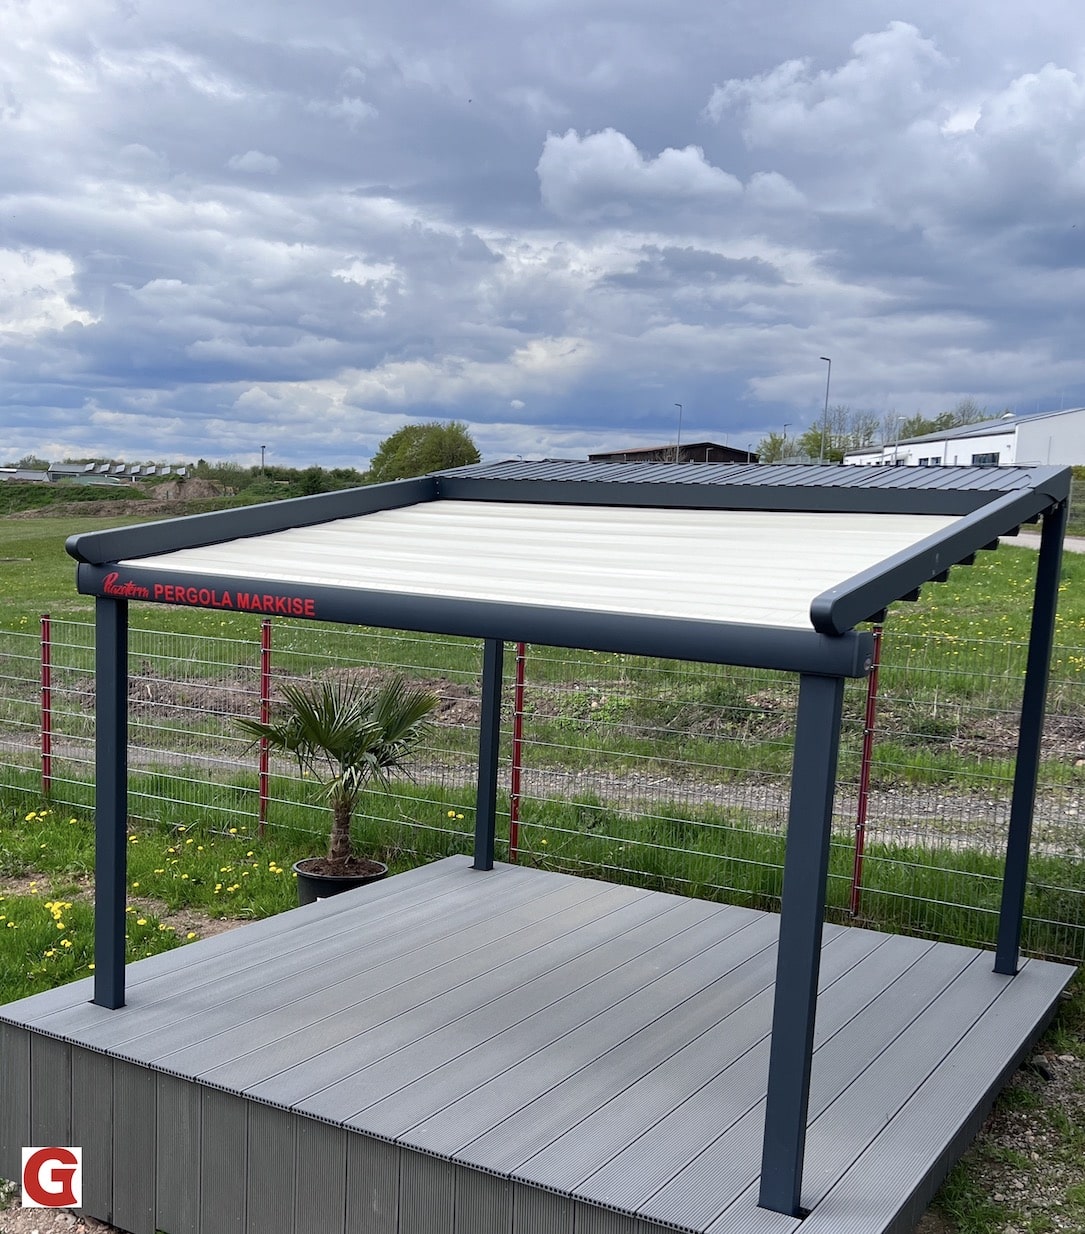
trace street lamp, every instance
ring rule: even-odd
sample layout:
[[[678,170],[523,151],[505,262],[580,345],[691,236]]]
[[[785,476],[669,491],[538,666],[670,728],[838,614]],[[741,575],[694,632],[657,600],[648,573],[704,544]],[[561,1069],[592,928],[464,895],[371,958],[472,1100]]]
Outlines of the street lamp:
[[[260,445],[261,455],[261,475],[263,476],[265,473],[265,457],[266,445]]]
[[[676,464],[680,461],[680,445],[681,437],[682,415],[683,408],[681,403],[674,403],[678,410],[678,425],[676,446],[675,459]]]
[[[894,440],[893,463],[894,468],[898,465],[899,439],[899,428],[906,418],[905,416],[896,416],[894,422]]]
[[[819,461],[824,462],[828,424],[829,391],[831,375],[831,358],[823,356],[819,359],[828,364],[827,372],[823,424],[821,439],[821,447]]]

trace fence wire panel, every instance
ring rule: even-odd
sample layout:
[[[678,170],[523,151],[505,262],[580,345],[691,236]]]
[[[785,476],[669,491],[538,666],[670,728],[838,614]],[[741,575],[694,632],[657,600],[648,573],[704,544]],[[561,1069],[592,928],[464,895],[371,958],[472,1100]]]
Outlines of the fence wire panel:
[[[40,679],[41,666],[40,637],[36,632],[0,631],[0,774],[4,788],[41,794],[41,702]]]
[[[477,640],[440,638],[371,629],[314,626],[310,623],[275,623],[272,656],[272,702],[285,681],[354,680],[377,684],[397,675],[433,691],[439,697],[431,736],[412,760],[410,778],[393,780],[387,791],[371,791],[363,797],[356,814],[355,830],[361,850],[385,860],[404,852],[437,856],[470,850],[474,822],[466,803],[473,802],[477,772],[477,738],[480,715],[481,643]],[[300,781],[297,766],[282,758],[272,760],[268,827],[283,823],[311,830],[323,840],[327,825],[313,818],[313,785]]]
[[[515,856],[543,864],[648,880],[654,885],[703,894],[730,893],[767,906],[778,898],[782,839],[785,833],[797,686],[791,675],[680,662],[663,662],[622,655],[579,655],[533,646],[527,649],[524,665],[521,792]],[[515,683],[506,672],[505,702],[515,698]]]
[[[238,728],[237,717],[258,714],[260,693],[260,656],[259,627],[255,622],[251,639],[167,632],[134,625],[129,634],[129,810],[134,817],[174,823],[189,822],[196,816],[213,826],[234,826],[239,818],[248,822],[257,812],[256,760],[249,739]]]
[[[514,644],[505,654],[500,802],[509,826],[499,837],[498,856],[770,908],[778,904],[788,812],[797,681],[787,674],[529,646],[524,652],[521,690]],[[259,620],[246,639],[155,630],[155,610],[139,609],[130,632],[130,802],[132,817],[168,823],[200,821],[250,834],[265,820],[269,831],[311,833],[319,851],[328,828],[316,790],[287,759],[272,760],[262,778],[258,751],[236,725],[239,716],[259,717],[263,698],[275,703],[285,682],[312,679],[383,681],[396,672],[435,690],[440,700],[433,734],[407,781],[365,795],[357,812],[358,840],[367,853],[388,858],[406,852],[426,857],[469,851],[473,834],[482,658],[480,642],[286,621],[272,626],[269,658],[262,656]],[[895,929],[991,944],[998,912],[1026,649],[1022,643],[885,632],[865,819],[859,807],[867,681],[847,683],[829,885],[831,913]],[[1025,950],[1080,961],[1085,954],[1085,649],[1058,644],[1053,662],[1026,912]],[[51,633],[51,797],[58,803],[90,808],[94,783],[94,627],[90,622],[53,621]],[[0,633],[0,773],[4,786],[39,799],[42,791],[42,654],[36,633]]]
[[[862,908],[876,919],[888,918],[916,931],[994,942],[1000,901],[1001,877],[1009,819],[1027,643],[893,633],[887,630],[884,646],[863,871]],[[1081,825],[1085,788],[1085,663],[1081,650],[1060,645],[1054,653],[1035,807],[1024,943],[1026,949],[1079,959],[1085,956],[1085,847]]]
[[[95,756],[94,727],[95,681],[94,671],[95,649],[95,631],[93,623],[57,620],[51,619],[50,649],[51,675],[52,752],[49,796],[54,801],[85,809],[92,807]]]

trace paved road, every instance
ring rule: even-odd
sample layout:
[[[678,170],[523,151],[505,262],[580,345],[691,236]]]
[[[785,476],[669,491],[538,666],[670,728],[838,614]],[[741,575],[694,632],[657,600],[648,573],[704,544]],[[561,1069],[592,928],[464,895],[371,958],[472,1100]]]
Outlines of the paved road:
[[[1012,536],[1002,537],[1001,542],[1007,545],[1024,547],[1039,548],[1040,542],[1040,537],[1038,533],[1028,532],[1021,532],[1016,537]],[[1085,538],[1079,537],[1065,537],[1064,546],[1065,551],[1080,553],[1085,553]]]

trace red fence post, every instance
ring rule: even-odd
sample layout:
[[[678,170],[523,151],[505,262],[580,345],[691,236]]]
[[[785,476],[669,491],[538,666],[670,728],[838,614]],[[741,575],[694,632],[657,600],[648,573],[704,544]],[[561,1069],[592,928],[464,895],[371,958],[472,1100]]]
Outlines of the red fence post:
[[[516,862],[518,857],[518,843],[521,791],[524,697],[526,654],[525,644],[521,642],[516,645],[512,754],[510,786],[509,862]]]
[[[266,724],[270,722],[271,689],[272,624],[270,619],[264,618],[261,624],[260,699],[260,722]],[[261,838],[265,832],[269,793],[269,756],[267,739],[262,737],[259,743],[259,778],[258,831]]]
[[[49,614],[42,614],[41,619],[40,689],[41,705],[41,763],[42,793],[45,798],[50,797],[52,782],[52,687],[51,620]]]
[[[875,624],[872,631],[874,640],[871,670],[868,677],[855,834],[855,844],[850,909],[852,915],[857,916],[860,910],[866,825],[869,801],[869,789],[875,730],[876,711],[883,628],[881,624]]]

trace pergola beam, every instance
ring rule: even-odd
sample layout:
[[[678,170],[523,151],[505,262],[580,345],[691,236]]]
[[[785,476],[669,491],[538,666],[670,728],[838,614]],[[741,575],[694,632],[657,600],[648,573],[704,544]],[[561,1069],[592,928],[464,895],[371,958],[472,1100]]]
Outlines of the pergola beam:
[[[803,674],[800,681],[783,882],[759,1205],[791,1216],[801,1216],[801,1192],[829,854],[844,683],[842,678]]]
[[[483,666],[474,852],[473,868],[477,870],[492,870],[494,862],[498,783],[503,656],[504,646],[502,641],[490,638],[483,642]]]
[[[96,627],[96,721],[94,995],[91,1002],[114,1010],[125,1003],[125,918],[127,859],[127,787],[128,601],[97,598],[95,607]]]
[[[1040,766],[1041,749],[1059,586],[1061,556],[1069,506],[1065,500],[1048,509],[1043,518],[1034,589],[1034,597],[1011,802],[1005,866],[994,971],[1006,975],[1016,974],[1018,966],[1035,799]]]

